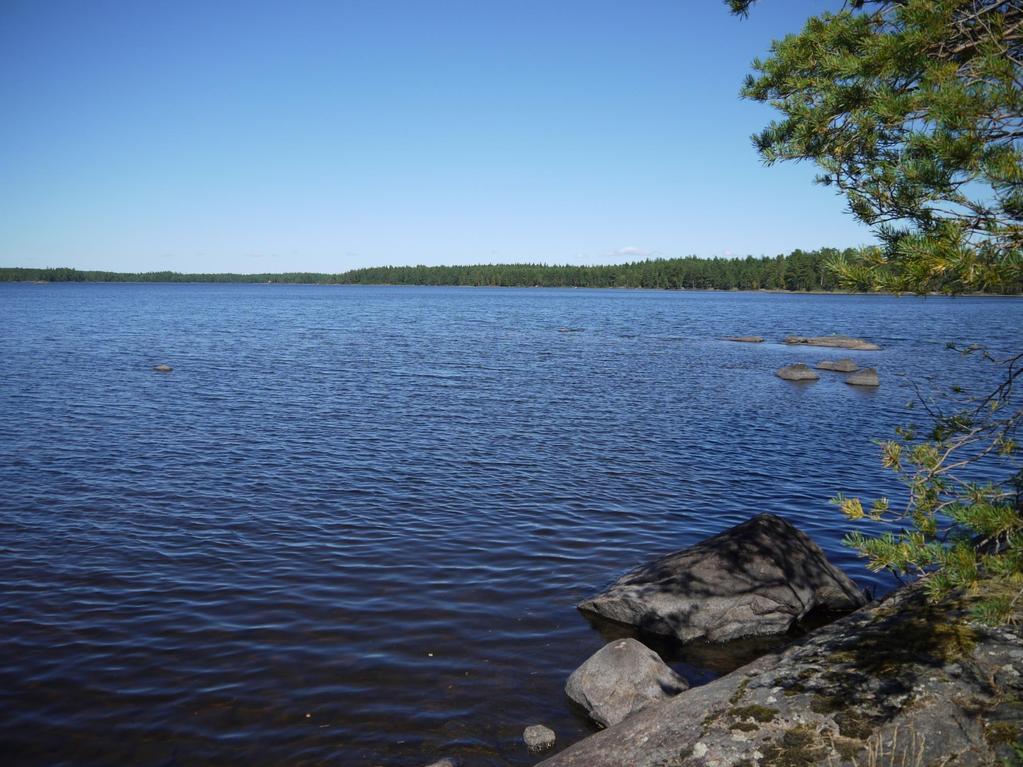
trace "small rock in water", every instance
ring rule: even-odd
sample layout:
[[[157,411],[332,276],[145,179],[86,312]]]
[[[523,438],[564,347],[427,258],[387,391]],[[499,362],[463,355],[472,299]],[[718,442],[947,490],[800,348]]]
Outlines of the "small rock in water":
[[[761,343],[765,340],[764,337],[758,336],[731,336],[729,337],[725,337],[724,340],[736,342],[753,343]]]
[[[819,362],[816,366],[817,369],[840,372],[849,373],[859,370],[858,364],[854,361],[847,358],[836,360],[826,360]]]
[[[523,735],[523,739],[528,748],[532,752],[538,752],[550,749],[554,746],[556,739],[556,735],[553,730],[543,725],[532,725],[525,728]]]
[[[446,757],[425,766],[428,767],[458,767],[459,763],[453,758],[449,757]]]
[[[170,366],[165,364],[160,364],[153,367],[153,370],[157,372],[168,373],[174,369]]]
[[[609,643],[593,655],[571,674],[565,688],[567,696],[586,709],[592,719],[601,725],[612,726],[630,715],[653,703],[668,699],[689,688],[688,682],[666,665],[656,653],[635,639],[627,638]]]
[[[880,383],[876,368],[865,368],[854,373],[847,377],[845,383],[856,386],[877,387]]]
[[[797,363],[783,367],[776,371],[776,375],[784,380],[795,381],[813,381],[819,379],[819,375],[814,372],[810,367],[802,363]]]
[[[562,333],[573,333],[582,332],[584,328],[568,327],[561,327],[557,330]]]

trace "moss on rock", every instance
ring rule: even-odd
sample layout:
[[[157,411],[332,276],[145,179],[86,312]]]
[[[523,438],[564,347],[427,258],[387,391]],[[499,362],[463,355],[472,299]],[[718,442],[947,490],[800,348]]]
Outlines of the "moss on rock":
[[[773,721],[778,713],[776,709],[765,706],[755,704],[746,706],[732,708],[727,714],[738,719],[747,719],[751,718],[758,722],[765,723]]]
[[[995,746],[1013,743],[1020,739],[1020,734],[1019,727],[1015,724],[1008,722],[989,722],[985,728],[985,738],[990,745]]]
[[[829,750],[816,730],[811,727],[805,725],[787,729],[779,740],[761,748],[764,757],[761,763],[762,767],[810,767],[821,763]]]
[[[740,682],[728,701],[734,706],[744,697],[751,679],[747,677]]]

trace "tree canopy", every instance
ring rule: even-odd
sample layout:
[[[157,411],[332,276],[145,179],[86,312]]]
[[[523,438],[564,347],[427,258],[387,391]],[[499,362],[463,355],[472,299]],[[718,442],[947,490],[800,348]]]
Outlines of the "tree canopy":
[[[752,139],[767,164],[782,160],[812,160],[822,170],[818,180],[843,192],[854,216],[876,229],[885,247],[856,259],[836,259],[834,269],[851,286],[913,292],[993,290],[1019,279],[1023,264],[1023,0],[855,0],[838,12],[810,17],[803,30],[774,43],[769,58],[754,61],[741,95],[776,107],[782,114]],[[755,0],[727,0],[734,13],[745,15]]]
[[[613,265],[480,264],[474,265],[373,267],[334,274],[302,273],[268,274],[187,274],[172,272],[128,273],[54,268],[50,269],[0,268],[0,281],[95,282],[251,282],[349,284],[394,284],[479,286],[695,289],[744,290],[832,291],[839,288],[838,279],[825,265],[835,258],[858,259],[858,249],[821,248],[811,251],[798,249],[788,254],[768,257],[722,258],[705,259],[696,257],[653,259]],[[1005,289],[1018,293],[1023,292],[1023,279]]]

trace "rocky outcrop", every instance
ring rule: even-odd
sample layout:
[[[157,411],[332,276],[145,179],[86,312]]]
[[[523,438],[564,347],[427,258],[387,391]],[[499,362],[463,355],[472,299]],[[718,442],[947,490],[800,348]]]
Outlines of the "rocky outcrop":
[[[748,343],[761,343],[765,341],[764,337],[758,336],[729,336],[722,339],[728,341]]]
[[[604,592],[578,605],[580,609],[651,632],[687,641],[702,638],[712,641],[725,641],[746,636],[786,632],[793,623],[817,607],[840,611],[853,610],[866,602],[862,593],[846,575],[834,567],[811,539],[788,522],[771,514],[763,514],[691,547],[665,556],[624,576]]]
[[[543,725],[532,725],[525,728],[523,735],[523,740],[530,752],[540,752],[548,750],[554,746],[556,741],[556,735],[554,731]]]
[[[688,688],[688,682],[666,665],[656,653],[635,639],[628,638],[610,642],[594,654],[569,676],[565,689],[567,696],[584,708],[593,720],[604,726],[611,726],[653,703],[664,700]]]
[[[802,363],[797,363],[785,366],[776,371],[776,375],[784,380],[795,381],[814,381],[819,379],[819,375],[813,371],[810,367]]]
[[[820,362],[815,366],[817,369],[845,373],[855,372],[859,369],[859,365],[853,360],[847,358],[843,358],[838,360],[825,360]]]
[[[854,373],[845,379],[845,383],[856,386],[875,387],[879,386],[880,382],[877,372],[875,368],[865,368]]]
[[[766,656],[726,676],[648,708],[542,762],[543,767],[735,767],[801,765],[955,765],[963,767],[1006,764],[1023,736],[1023,643],[1017,628],[989,628],[973,623],[971,609],[977,597],[955,595],[930,605],[921,583],[915,583],[812,634],[778,654]]]
[[[785,338],[784,343],[792,345],[804,345],[841,348],[854,350],[869,351],[879,350],[880,346],[862,339],[840,335],[814,337],[790,336]]]

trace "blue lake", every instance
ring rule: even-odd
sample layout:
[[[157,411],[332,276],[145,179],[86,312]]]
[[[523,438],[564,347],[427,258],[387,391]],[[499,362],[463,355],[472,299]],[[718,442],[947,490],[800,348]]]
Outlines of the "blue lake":
[[[548,723],[566,745],[593,730],[562,695],[567,676],[616,629],[591,625],[573,606],[634,566],[766,511],[784,515],[814,537],[860,584],[884,591],[891,583],[869,573],[840,543],[850,526],[827,500],[837,493],[900,496],[871,442],[918,415],[904,406],[921,389],[978,384],[985,367],[944,348],[947,340],[1017,351],[1023,338],[1023,301],[997,298],[914,298],[686,292],[227,285],[6,285],[0,291],[0,762],[13,765],[421,765],[450,754],[470,765],[532,765],[520,736],[526,724]],[[815,384],[790,384],[772,375],[782,364],[842,357],[879,368],[880,389],[860,390],[827,373]],[[883,345],[879,353],[727,343],[722,335],[830,334],[864,336]],[[696,683],[728,669],[735,655],[700,646],[683,652],[660,647],[674,666]],[[158,362],[174,366],[170,375],[151,371]]]

